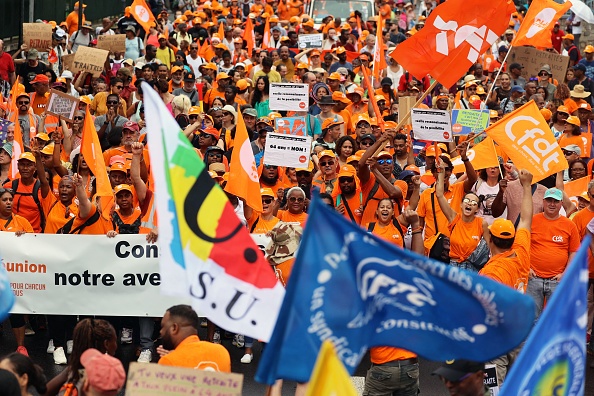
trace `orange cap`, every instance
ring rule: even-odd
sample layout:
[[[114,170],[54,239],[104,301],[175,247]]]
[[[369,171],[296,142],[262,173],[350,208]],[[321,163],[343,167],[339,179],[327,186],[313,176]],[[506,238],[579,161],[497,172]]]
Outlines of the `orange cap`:
[[[510,220],[504,219],[496,219],[488,228],[493,236],[503,239],[512,239],[515,235],[515,229],[513,224]]]
[[[129,191],[131,194],[132,192],[132,186],[131,186],[128,184],[119,184],[121,185],[117,185],[114,190],[115,195],[122,191]]]

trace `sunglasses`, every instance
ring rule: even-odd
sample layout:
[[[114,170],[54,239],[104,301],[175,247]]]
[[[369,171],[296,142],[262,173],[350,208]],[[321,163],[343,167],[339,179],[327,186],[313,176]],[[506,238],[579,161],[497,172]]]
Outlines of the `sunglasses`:
[[[545,72],[541,72],[543,73],[539,73],[538,76],[549,76],[549,74]]]
[[[189,48],[192,50],[197,50],[198,48],[199,47],[195,47],[193,46]]]
[[[120,103],[117,101],[107,101],[106,104],[109,105],[116,105]]]
[[[478,206],[478,202],[470,199],[468,198],[464,198],[462,202],[471,206]]]
[[[0,194],[3,194],[7,192],[14,195],[14,193],[13,189],[9,188],[0,188]]]
[[[371,141],[363,141],[365,142],[360,142],[360,145],[363,146],[370,146],[374,143]]]
[[[229,112],[225,112],[224,111],[223,116],[228,116],[232,114]]]
[[[334,165],[334,161],[326,161],[328,162],[324,161],[326,162],[320,162],[320,165],[323,166],[332,166]]]
[[[354,177],[340,177],[339,180],[340,183],[350,183],[354,182]]]
[[[198,115],[189,115],[188,118],[190,119],[194,119],[198,118]]]
[[[378,162],[377,163],[381,165],[387,164],[390,165],[394,162],[393,161],[392,159],[380,159],[376,161]]]
[[[211,111],[217,111],[222,110],[222,107],[217,107],[219,106],[211,108],[212,109],[209,111],[213,112]]]
[[[262,203],[265,204],[269,204],[273,202],[273,199],[271,198],[262,198]]]
[[[297,173],[296,171],[296,176],[299,177],[308,177],[312,174],[310,172],[306,171],[298,171]]]
[[[563,154],[566,155],[571,155],[575,153],[572,151],[562,150]]]
[[[84,120],[84,117],[80,116],[76,116],[72,118],[74,119],[73,120],[77,121]]]
[[[123,85],[115,85],[114,88],[121,89],[123,89]]]
[[[263,166],[267,169],[278,169],[278,166],[272,165],[265,165]]]
[[[293,203],[297,202],[300,203],[304,202],[304,198],[302,197],[290,197],[289,196],[288,201]]]
[[[20,101],[16,103],[19,105],[27,105],[31,102],[27,101]]]
[[[213,138],[215,137],[211,134],[206,133],[202,133],[201,132],[200,137],[207,138]]]

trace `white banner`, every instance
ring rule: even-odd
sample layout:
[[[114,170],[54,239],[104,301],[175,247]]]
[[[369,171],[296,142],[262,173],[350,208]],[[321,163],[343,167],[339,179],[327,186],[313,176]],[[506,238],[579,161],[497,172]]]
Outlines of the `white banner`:
[[[12,313],[69,314],[112,316],[162,316],[167,308],[177,304],[188,304],[189,300],[167,297],[160,294],[159,253],[158,245],[146,243],[146,235],[128,235],[109,238],[103,235],[69,235],[27,234],[17,237],[14,233],[0,232],[0,254],[16,298]]]
[[[297,168],[306,168],[311,154],[311,137],[307,136],[298,136],[274,133],[268,133],[266,139],[266,146],[264,152],[264,163],[267,165],[272,165]]]
[[[293,83],[270,83],[269,98],[269,109],[275,111],[308,111],[309,105],[309,84]]]
[[[301,50],[309,48],[317,48],[321,50],[323,42],[323,32],[318,34],[300,34],[298,37],[298,46]]]
[[[450,113],[444,110],[426,109],[413,108],[411,111],[412,125],[415,139],[423,140],[449,142],[453,139],[452,135]]]

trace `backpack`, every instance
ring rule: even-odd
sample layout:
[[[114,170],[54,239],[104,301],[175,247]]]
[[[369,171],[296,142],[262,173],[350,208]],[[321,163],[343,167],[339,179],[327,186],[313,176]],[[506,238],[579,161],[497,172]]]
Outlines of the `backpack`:
[[[78,233],[79,234],[87,227],[95,223],[99,220],[100,214],[97,209],[94,214],[87,219],[82,225],[80,225],[73,230],[71,229],[73,224],[76,217],[72,217],[64,226],[57,230],[56,234],[74,234]]]
[[[40,202],[39,197],[40,181],[37,179],[34,184],[33,189],[31,193],[24,193],[18,191],[18,187],[20,179],[16,179],[12,181],[12,185],[11,187],[15,195],[28,196],[32,196],[33,199],[39,211],[41,220],[40,222],[41,228],[42,233],[44,229],[46,224],[46,217]],[[18,205],[17,208],[18,211]]]
[[[141,219],[140,214],[135,221],[131,224],[127,224],[123,222],[123,221],[117,212],[114,212],[112,216],[112,222],[114,229],[118,231],[119,234],[140,234]]]
[[[392,223],[396,228],[399,232],[403,241],[404,241],[404,234],[399,222],[398,221],[396,218],[392,218]],[[377,222],[370,222],[368,225],[367,231],[370,233],[374,230],[376,223]]]

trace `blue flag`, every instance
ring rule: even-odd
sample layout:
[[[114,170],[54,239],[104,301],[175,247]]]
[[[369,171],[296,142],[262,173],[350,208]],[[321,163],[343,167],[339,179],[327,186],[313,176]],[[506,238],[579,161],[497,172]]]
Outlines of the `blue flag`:
[[[3,265],[0,265],[0,323],[5,320],[14,303],[15,297],[10,285],[10,281],[6,270]]]
[[[588,253],[591,237],[587,236],[583,241],[579,250],[570,264],[519,355],[505,381],[501,390],[501,395],[512,396],[522,395],[551,394],[569,396],[584,396],[586,356],[587,305],[587,294],[589,277],[588,264]]]
[[[270,384],[279,378],[305,382],[309,380],[319,350],[324,339],[332,341],[339,357],[349,372],[353,373],[370,346],[392,346],[404,348],[430,360],[441,361],[456,359],[486,361],[508,352],[524,340],[533,324],[535,311],[532,299],[508,287],[476,274],[441,263],[399,248],[368,233],[325,205],[318,199],[314,199],[304,234],[272,338],[264,350],[256,377],[257,381]]]

